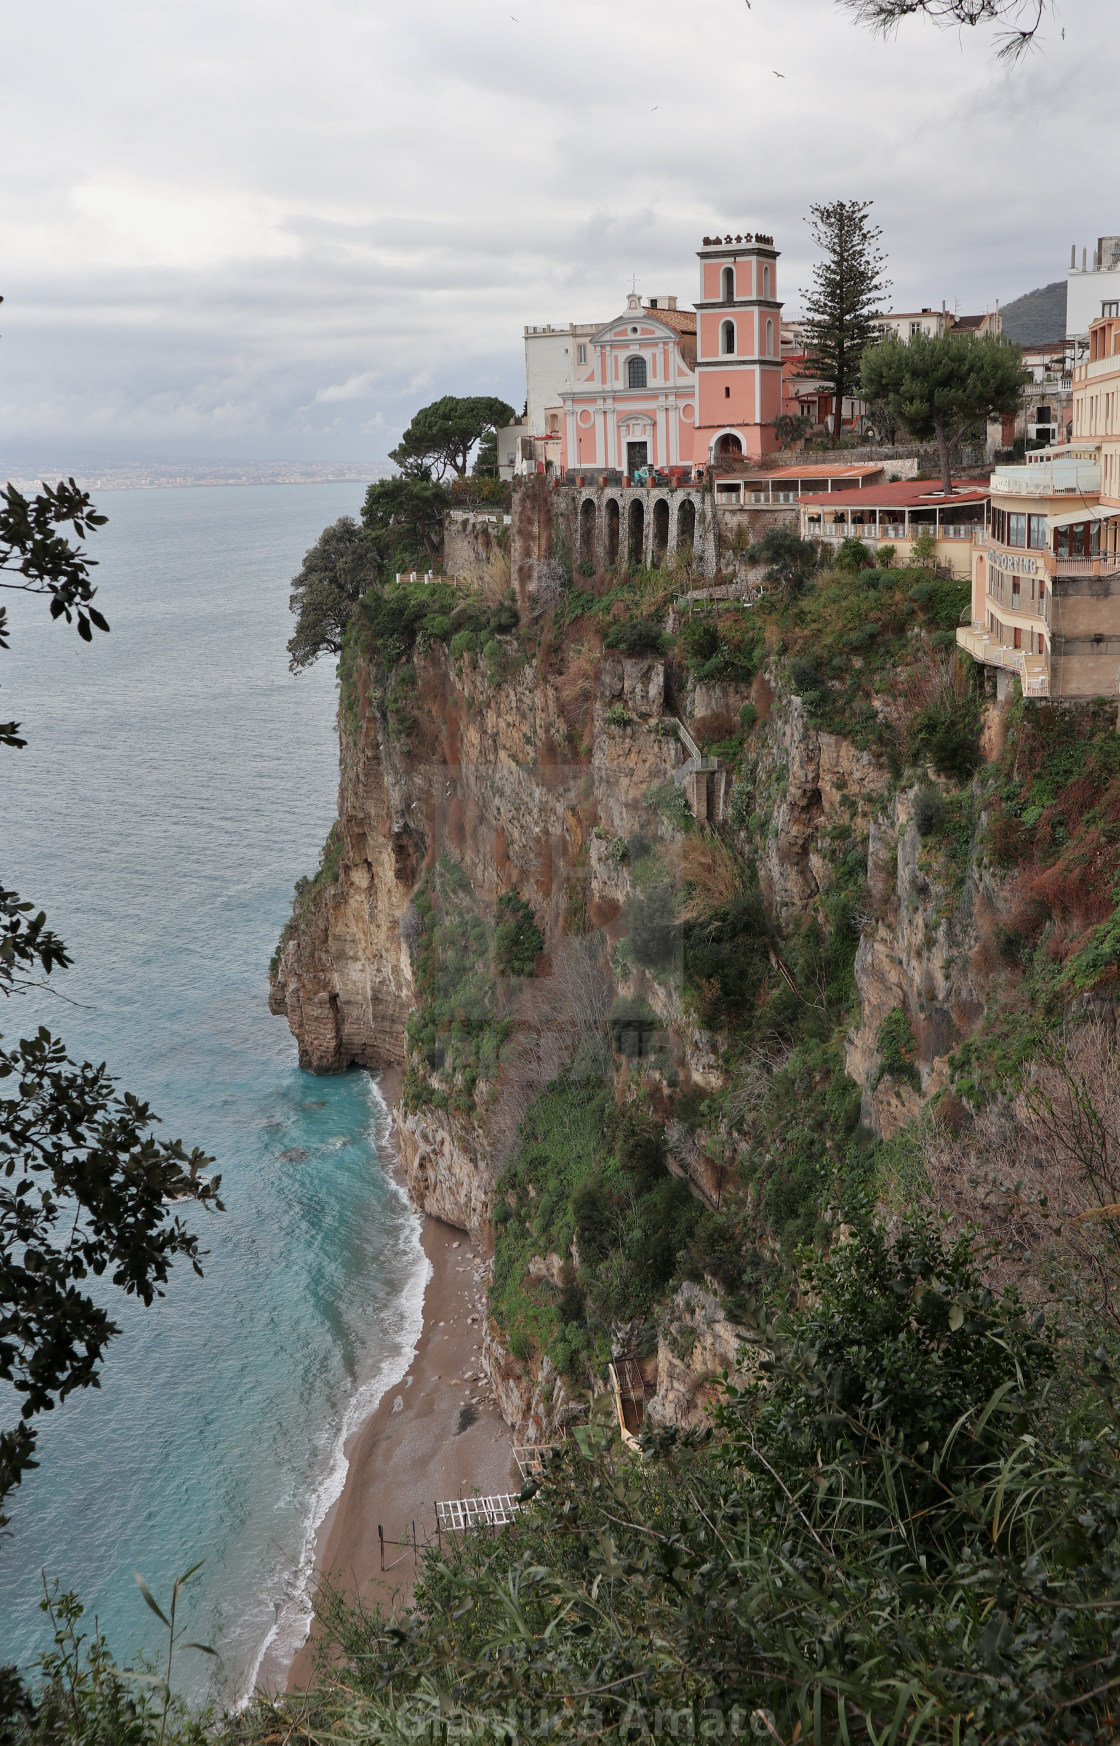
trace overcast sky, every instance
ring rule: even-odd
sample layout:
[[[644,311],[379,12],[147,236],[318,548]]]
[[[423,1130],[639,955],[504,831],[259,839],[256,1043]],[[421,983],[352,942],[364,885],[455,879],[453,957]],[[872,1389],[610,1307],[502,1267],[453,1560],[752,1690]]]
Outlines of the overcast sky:
[[[635,273],[642,292],[696,295],[696,247],[707,230],[769,230],[782,251],[778,290],[795,314],[812,259],[804,217],[812,201],[871,197],[890,262],[895,307],[954,305],[974,312],[1064,275],[1071,247],[1120,230],[1117,105],[1120,69],[1116,0],[1065,0],[1041,50],[1013,69],[996,61],[990,31],[944,32],[917,20],[883,43],[824,0],[300,0],[53,0],[49,8],[19,0],[5,9],[0,127],[0,458],[61,466],[117,457],[383,459],[415,407],[443,392],[496,392],[520,407],[524,394],[522,324],[611,318]]]

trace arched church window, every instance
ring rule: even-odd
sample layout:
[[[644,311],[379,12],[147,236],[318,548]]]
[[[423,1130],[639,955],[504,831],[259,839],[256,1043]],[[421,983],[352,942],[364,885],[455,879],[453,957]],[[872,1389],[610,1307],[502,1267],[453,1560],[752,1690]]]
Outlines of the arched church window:
[[[763,270],[763,296],[766,300],[770,299],[771,293],[771,277],[769,265],[764,265]]]
[[[766,356],[774,356],[774,324],[772,319],[768,319],[766,323]]]
[[[732,267],[728,266],[722,270],[722,300],[726,302],[734,302],[734,271]]]
[[[726,355],[734,355],[736,347],[735,342],[735,323],[726,320],[722,325],[721,332],[721,351]]]
[[[627,383],[630,388],[645,388],[647,384],[647,363],[644,357],[632,356],[627,360]]]

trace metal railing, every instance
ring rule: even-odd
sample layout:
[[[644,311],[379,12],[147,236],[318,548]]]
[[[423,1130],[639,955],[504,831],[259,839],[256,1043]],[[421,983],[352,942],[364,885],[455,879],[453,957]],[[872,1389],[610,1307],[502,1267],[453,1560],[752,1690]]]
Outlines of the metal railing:
[[[994,640],[991,634],[978,626],[972,625],[967,627],[959,627],[956,633],[957,643],[977,660],[986,664],[1004,667],[1018,671],[1022,670],[1026,651],[1004,646]]]
[[[1048,552],[1046,556],[1048,573],[1056,577],[1108,577],[1120,574],[1120,554],[1107,554],[1090,556],[1062,557]]]
[[[979,662],[1011,670],[1019,675],[1023,694],[1027,696],[1049,696],[1049,677],[1045,655],[1032,655],[1024,650],[1007,647],[994,641],[991,635],[981,627],[974,624],[957,628],[956,643]]]

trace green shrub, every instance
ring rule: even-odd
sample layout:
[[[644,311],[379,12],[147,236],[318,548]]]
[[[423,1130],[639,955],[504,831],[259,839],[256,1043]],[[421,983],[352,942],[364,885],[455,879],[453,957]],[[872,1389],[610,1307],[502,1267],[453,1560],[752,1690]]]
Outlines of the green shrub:
[[[894,566],[897,550],[895,544],[885,543],[879,546],[875,558],[876,566],[881,570],[889,570]]]
[[[854,574],[865,569],[872,568],[874,563],[871,553],[863,540],[855,536],[847,536],[840,544],[834,561],[836,569],[847,574]]]
[[[616,1113],[609,1136],[614,1155],[621,1168],[632,1179],[635,1192],[640,1196],[649,1193],[666,1173],[666,1148],[664,1127],[638,1105],[629,1102]]]
[[[817,566],[817,550],[811,541],[801,539],[793,528],[786,526],[771,527],[757,542],[748,547],[747,558],[751,564],[766,564],[765,579],[770,583],[783,588],[793,595],[799,594],[806,586]]]
[[[690,921],[684,929],[683,963],[686,982],[698,996],[705,1021],[721,1027],[740,1018],[754,1002],[766,972],[773,932],[760,891],[756,889],[744,893],[706,919]]]
[[[702,608],[683,622],[679,632],[679,641],[685,650],[693,677],[702,682],[748,684],[757,672],[762,645],[759,627],[745,610],[724,611],[717,616]]]
[[[494,960],[501,975],[532,976],[537,961],[545,949],[545,938],[537,924],[531,906],[514,891],[498,897],[495,909]]]
[[[980,739],[982,720],[979,702],[974,694],[960,696],[945,694],[939,700],[920,711],[910,729],[907,748],[912,761],[927,757],[938,773],[948,779],[960,782],[969,780],[982,761]]]
[[[917,1044],[909,1016],[904,1008],[900,1006],[889,1012],[878,1027],[876,1042],[880,1063],[877,1080],[889,1076],[920,1090],[921,1080],[916,1062]]]
[[[676,829],[683,832],[691,832],[694,827],[694,820],[686,797],[680,784],[670,779],[663,783],[652,786],[645,795],[646,803]]]
[[[481,646],[481,641],[477,633],[468,629],[460,629],[452,636],[449,647],[451,658],[457,659],[464,655],[479,653]]]
[[[608,708],[605,719],[608,725],[620,728],[624,728],[632,725],[635,718],[625,705],[620,702],[615,702]]]
[[[922,533],[912,540],[910,552],[910,561],[912,565],[919,567],[929,567],[934,563],[936,555],[936,541],[934,535],[930,533]]]
[[[629,657],[659,656],[668,653],[671,647],[671,639],[667,637],[656,622],[640,618],[634,618],[615,623],[608,631],[604,639],[604,648],[619,652]]]
[[[819,692],[822,683],[815,658],[809,656],[798,656],[789,663],[789,677],[794,693],[803,696]]]
[[[740,777],[732,789],[727,816],[731,830],[740,831],[748,828],[752,817],[753,793],[748,783]]]

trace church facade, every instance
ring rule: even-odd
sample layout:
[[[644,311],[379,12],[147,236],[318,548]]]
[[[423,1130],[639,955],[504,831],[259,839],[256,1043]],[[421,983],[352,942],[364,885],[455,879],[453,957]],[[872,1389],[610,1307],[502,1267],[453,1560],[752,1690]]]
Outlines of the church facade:
[[[625,312],[592,335],[571,388],[561,393],[561,469],[589,474],[614,469],[629,477],[647,468],[666,469],[712,464],[739,455],[755,461],[779,446],[771,422],[783,409],[778,253],[770,236],[706,238],[698,253],[701,276],[694,337],[671,312],[643,305],[638,294],[630,294]]]

